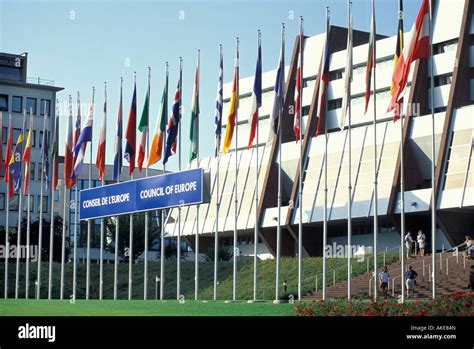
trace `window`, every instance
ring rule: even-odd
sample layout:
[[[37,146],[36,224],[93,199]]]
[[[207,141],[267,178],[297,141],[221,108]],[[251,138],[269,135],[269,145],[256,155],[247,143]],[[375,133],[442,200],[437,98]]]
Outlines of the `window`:
[[[12,99],[12,112],[18,113],[22,113],[23,107],[23,97],[19,96],[13,96]]]
[[[2,136],[3,144],[6,144],[7,143],[8,133],[8,127],[3,127],[2,132]]]
[[[455,40],[451,40],[440,43],[433,45],[433,53],[434,55],[452,51],[456,50],[457,46],[457,39],[453,39]]]
[[[5,193],[0,193],[0,210],[5,210]]]
[[[59,192],[60,191],[56,190],[54,192],[54,201],[57,202],[59,201]]]
[[[48,201],[49,197],[47,196],[43,196],[43,200],[42,204],[43,208],[43,213],[47,213],[48,211]],[[41,199],[39,195],[37,201],[38,202],[37,209],[37,213],[40,213],[39,210],[41,203]]]
[[[0,111],[8,111],[8,95],[2,95],[4,94],[0,95]]]
[[[41,99],[40,106],[40,115],[43,116],[45,115],[45,111],[48,116],[51,116],[51,100]]]
[[[441,75],[439,76],[435,76],[434,81],[434,86],[436,87],[451,84],[452,78],[452,73],[448,73],[448,74]]]
[[[338,98],[340,99],[336,99],[328,101],[328,110],[333,110],[337,109],[342,108],[342,98]]]
[[[338,69],[340,70],[331,71],[330,74],[329,79],[330,77],[330,81],[341,79],[342,79],[343,75],[344,69]]]
[[[13,145],[14,147],[20,134],[21,133],[21,129],[14,128],[13,131],[13,138],[12,143],[13,141]]]
[[[29,114],[31,108],[33,114],[36,114],[36,98],[32,98],[28,97],[26,100],[26,113]]]
[[[18,211],[19,207],[19,196],[18,194],[14,194],[13,197],[10,198],[9,203],[9,207],[10,211]]]
[[[27,196],[24,196],[22,200],[23,212],[27,212],[28,205]],[[30,212],[34,212],[34,195],[30,195]]]
[[[35,178],[36,170],[35,172],[36,167],[36,164],[34,163],[30,163],[30,180],[35,180],[36,176]]]

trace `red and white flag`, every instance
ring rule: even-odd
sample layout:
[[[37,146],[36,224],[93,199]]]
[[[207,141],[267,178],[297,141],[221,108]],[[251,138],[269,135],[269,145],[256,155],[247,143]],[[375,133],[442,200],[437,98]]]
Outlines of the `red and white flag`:
[[[98,169],[98,176],[99,180],[103,180],[105,174],[106,168],[105,164],[106,150],[106,130],[107,108],[107,93],[105,87],[105,99],[104,104],[103,115],[99,137],[97,154],[96,161],[96,166]]]
[[[294,120],[293,127],[297,143],[300,138],[300,126],[301,124],[300,105],[302,97],[302,61],[303,47],[302,49],[303,43],[303,34],[301,29],[300,36],[300,43],[299,48],[297,68],[296,75],[295,100]]]

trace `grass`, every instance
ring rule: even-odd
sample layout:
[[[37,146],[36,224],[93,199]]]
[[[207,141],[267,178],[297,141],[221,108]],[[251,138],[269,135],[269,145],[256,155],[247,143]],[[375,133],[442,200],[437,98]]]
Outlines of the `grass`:
[[[275,295],[275,260],[266,260],[258,262],[258,281],[257,298],[264,300],[273,300]],[[243,300],[252,299],[253,295],[253,260],[240,260],[238,264],[237,285],[237,299]],[[218,300],[227,300],[232,298],[232,261],[224,261],[218,263]],[[315,275],[322,273],[322,258],[317,257],[303,259],[303,292],[313,291],[315,287]],[[281,284],[286,280],[289,294],[297,294],[297,258],[282,258],[280,264],[281,276]],[[213,262],[200,262],[199,277],[200,284],[199,299],[213,299]],[[187,300],[194,299],[194,262],[182,261],[181,266],[181,292]],[[165,261],[165,278],[164,293],[165,299],[176,299],[176,261]],[[347,279],[347,260],[342,258],[330,258],[327,260],[328,272],[327,285],[333,285],[333,274],[331,270],[337,268],[335,276],[336,283]],[[144,292],[143,279],[143,263],[133,264],[133,284],[132,300],[142,300]],[[104,264],[104,299],[113,299],[114,264]],[[128,264],[119,264],[118,299],[128,299]],[[155,276],[160,275],[160,262],[150,262],[148,277],[148,299],[155,299]],[[86,265],[78,262],[77,275],[77,299],[85,299]],[[99,284],[99,264],[91,264],[91,270],[90,299],[98,298]],[[72,263],[66,263],[65,268],[65,298],[69,299],[72,292]],[[60,292],[60,265],[55,263],[53,267],[53,298],[59,298]],[[13,299],[15,284],[15,261],[9,261],[9,297]],[[44,262],[42,268],[41,298],[47,298],[48,263]],[[22,262],[20,266],[19,291],[19,298],[24,298],[25,292],[25,266]],[[30,298],[34,296],[37,263],[30,263]],[[353,276],[367,272],[367,262],[353,260]],[[4,263],[0,263],[0,273],[2,281],[0,285],[0,294],[3,298],[4,288],[3,278],[4,272]],[[397,253],[386,255],[387,265],[399,259]],[[320,287],[323,278],[319,275],[318,282]],[[379,258],[380,267],[382,264],[382,254]],[[284,293],[281,285],[280,295]],[[369,264],[372,268],[372,258]]]
[[[106,300],[101,301],[93,300],[87,301],[83,300],[79,300],[72,304],[68,301],[52,300],[8,300],[0,299],[0,316],[281,316],[290,315],[293,304],[272,304],[272,302],[267,302],[248,304],[245,302],[225,303],[222,301],[212,301],[208,302],[196,301],[187,301],[182,304],[176,301],[121,301]]]

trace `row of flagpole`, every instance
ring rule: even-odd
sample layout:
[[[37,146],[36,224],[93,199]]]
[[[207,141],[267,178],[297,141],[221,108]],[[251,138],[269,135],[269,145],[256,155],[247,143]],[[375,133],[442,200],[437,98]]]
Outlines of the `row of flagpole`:
[[[400,150],[401,234],[401,246],[405,229],[404,192],[403,121],[404,116],[401,108],[410,66],[415,59],[432,57],[432,15],[431,2],[424,0],[411,34],[409,45],[403,46],[403,5],[399,0],[399,26],[392,87],[392,98],[388,111],[396,109],[394,121],[400,120],[401,137]],[[76,299],[77,265],[77,213],[78,173],[84,159],[87,143],[90,143],[89,189],[92,185],[92,129],[95,91],[93,87],[92,100],[86,120],[81,128],[80,102],[79,93],[77,99],[78,108],[74,136],[72,128],[72,101],[69,95],[69,113],[67,125],[64,171],[64,188],[63,229],[61,244],[61,266],[60,299],[64,298],[65,278],[64,273],[67,214],[67,196],[71,187],[75,185],[73,261],[73,298]],[[166,132],[168,85],[168,66],[166,62],[166,82],[151,148],[149,144],[149,114],[151,69],[148,70],[148,88],[139,129],[142,133],[138,158],[138,166],[141,171],[145,153],[149,153],[145,173],[148,177],[148,167],[163,158],[163,172],[170,156],[178,152],[179,171],[181,167],[182,58],[179,58],[179,78],[171,115]],[[23,194],[19,196],[17,245],[21,239],[22,195],[27,197],[27,219],[26,234],[27,246],[30,241],[30,202],[29,185],[31,134],[33,127],[33,115],[30,109],[30,125],[24,152],[23,139],[26,129],[26,110],[23,114],[23,127],[13,150],[12,143],[12,127],[10,115],[6,158],[6,172],[5,181],[8,185],[7,206],[7,227],[9,226],[9,202],[12,191],[20,192],[23,168],[21,162],[25,163]],[[230,102],[228,121],[222,152],[227,153],[234,137],[235,179],[233,190],[234,204],[234,215],[232,299],[237,300],[238,214],[238,141],[239,77],[239,40],[237,37],[233,87]],[[302,210],[304,161],[303,146],[303,116],[302,111],[304,34],[302,17],[300,21],[299,48],[296,75],[294,128],[296,140],[300,142],[300,156],[298,194],[298,300],[302,297],[303,222]],[[372,15],[366,78],[366,111],[373,90],[374,173],[373,200],[374,228],[374,277],[377,277],[378,200],[377,181],[379,166],[377,151],[376,55],[375,1],[372,0]],[[280,58],[275,85],[275,100],[272,114],[273,132],[278,138],[279,160],[278,183],[278,213],[276,259],[276,289],[275,300],[279,300],[279,291],[281,236],[281,168],[282,120],[284,104],[284,25],[282,25]],[[257,63],[254,82],[252,112],[250,116],[251,133],[248,148],[252,147],[256,136],[255,156],[256,176],[254,193],[255,203],[253,300],[257,300],[257,247],[259,235],[258,196],[259,164],[258,149],[259,140],[258,113],[261,102],[262,87],[261,74],[261,34],[258,30],[257,43]],[[318,77],[317,137],[320,130],[320,121],[324,120],[325,141],[324,154],[324,192],[323,247],[327,245],[327,169],[328,132],[324,109],[328,82],[330,29],[329,20],[329,8],[326,15],[326,42],[321,59]],[[352,3],[348,2],[348,31],[345,91],[341,129],[344,128],[346,113],[348,113],[348,210],[347,219],[348,235],[347,240],[350,247],[352,226],[351,131],[352,32]],[[40,257],[38,262],[36,298],[40,298],[43,201],[43,182],[48,191],[49,161],[50,156],[53,163],[51,194],[57,189],[57,151],[59,115],[54,120],[54,143],[49,154],[45,112],[43,127],[43,139],[40,202],[40,230],[39,235]],[[195,160],[199,167],[199,82],[200,58],[198,49],[191,119],[191,152],[190,161]],[[133,179],[136,151],[136,77],[135,73],[133,96],[127,126],[125,151],[123,156],[129,163],[129,177]],[[217,166],[219,172],[223,95],[223,50],[219,45],[220,65],[215,119],[216,127],[216,148]],[[434,178],[435,160],[433,97],[433,67],[431,66],[432,153],[432,247],[435,252],[436,214],[436,195]],[[120,181],[122,161],[122,84],[121,80],[114,164],[114,180]],[[104,186],[105,162],[105,143],[107,108],[107,90],[104,86],[105,103],[96,165],[99,169],[99,178]],[[181,245],[181,207],[178,207],[177,258],[177,299],[181,298]],[[217,299],[217,279],[219,216],[220,199],[218,193],[216,203],[214,270],[214,299]],[[199,279],[199,205],[196,212],[195,261],[195,299],[198,299]],[[133,228],[133,215],[130,216],[128,256],[129,260],[128,300],[132,298]],[[52,254],[54,227],[53,200],[51,196],[51,213],[48,298],[52,297]],[[87,221],[87,235],[86,300],[90,297],[90,246],[92,221]],[[115,247],[114,300],[118,298],[118,254],[119,218],[116,216]],[[147,299],[148,257],[148,213],[145,213],[145,228],[144,299]],[[429,15],[429,39],[428,54],[423,49],[417,56],[412,53],[422,45],[424,20],[425,15]],[[104,223],[102,218],[100,242],[100,299],[103,295],[103,267]],[[164,260],[165,241],[164,237],[165,211],[161,210],[161,261]],[[29,297],[29,250],[27,248],[25,298]],[[323,248],[323,299],[326,299],[326,254]],[[351,253],[348,257],[348,299],[351,300]],[[15,298],[18,298],[19,282],[19,258],[17,254],[15,286]],[[164,281],[164,263],[160,265],[160,299],[163,299]],[[5,260],[5,297],[8,297],[8,258]],[[433,253],[433,298],[436,294],[435,285],[435,256]],[[377,298],[377,282],[374,282],[374,298]],[[217,171],[216,185],[217,193],[219,189],[219,176]],[[7,230],[5,246],[9,244]],[[404,270],[404,260],[402,252],[401,263]],[[402,302],[404,299],[404,291],[402,286]]]

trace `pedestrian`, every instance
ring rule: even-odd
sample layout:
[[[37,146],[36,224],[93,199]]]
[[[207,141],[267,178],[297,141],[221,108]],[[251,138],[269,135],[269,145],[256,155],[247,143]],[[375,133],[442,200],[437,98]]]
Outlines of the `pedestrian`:
[[[411,233],[412,232],[408,231],[404,239],[407,252],[407,257],[408,259],[411,255],[412,251],[412,245],[414,241],[411,235]]]
[[[422,230],[421,229],[418,231],[417,240],[420,256],[424,256],[425,254],[425,247],[426,237]]]
[[[416,278],[418,276],[417,272],[413,269],[411,265],[408,266],[408,270],[409,271],[405,272],[406,282],[407,294],[407,298],[409,298],[411,292],[412,297],[415,298],[415,294]]]
[[[380,288],[381,288],[383,293],[384,299],[387,299],[388,291],[389,275],[387,266],[384,266],[384,268],[379,274],[379,282]]]
[[[474,240],[469,236],[465,236],[465,241],[463,244],[463,245],[465,244],[466,246],[466,253],[468,258],[472,258],[473,256],[474,244]]]

